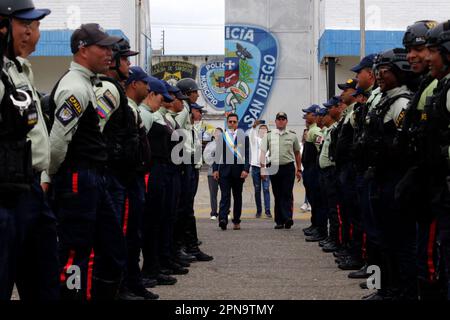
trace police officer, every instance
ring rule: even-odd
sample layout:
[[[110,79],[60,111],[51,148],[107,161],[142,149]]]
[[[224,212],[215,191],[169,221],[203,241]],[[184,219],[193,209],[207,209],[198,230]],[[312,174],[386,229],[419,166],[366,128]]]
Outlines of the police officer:
[[[293,189],[296,177],[299,183],[302,177],[301,164],[301,158],[299,141],[295,132],[287,129],[287,122],[288,124],[287,114],[283,112],[278,112],[275,119],[276,129],[268,132],[261,142],[261,153],[260,158],[262,179],[266,179],[269,174],[270,176],[275,203],[275,229],[290,229],[293,224]],[[270,154],[270,168],[267,168],[266,155],[269,150]]]
[[[428,150],[424,149],[423,141],[419,136],[426,100],[433,95],[433,90],[437,87],[438,80],[429,74],[429,65],[426,59],[429,53],[426,43],[427,32],[438,24],[434,21],[425,20],[419,21],[408,27],[403,38],[403,43],[408,52],[407,57],[413,72],[422,79],[418,89],[410,103],[405,115],[405,119],[401,127],[399,135],[399,142],[405,149],[405,160],[409,165],[409,169],[399,185],[400,192],[398,196],[404,209],[416,216],[417,226],[418,293],[421,300],[438,299],[447,295],[443,291],[446,286],[440,273],[444,270],[439,270],[440,261],[436,258],[439,257],[436,218],[436,212],[430,206],[431,200],[435,195],[433,191],[431,182],[434,175],[430,171],[426,159]],[[415,191],[407,193],[407,189]]]
[[[199,243],[194,212],[194,200],[198,188],[199,174],[199,168],[198,164],[201,160],[201,141],[199,141],[192,125],[190,105],[197,102],[199,96],[197,83],[192,78],[184,78],[177,82],[177,86],[183,94],[189,97],[189,101],[184,103],[185,108],[177,114],[176,120],[183,131],[184,142],[182,171],[181,190],[183,190],[180,197],[179,210],[175,230],[176,245],[178,250],[179,256],[183,257],[187,253],[196,257],[197,261],[211,261],[213,257],[204,253],[199,247]]]
[[[149,151],[147,138],[136,106],[148,95],[148,90],[134,85],[135,91],[129,90],[128,95],[124,91],[123,82],[129,78],[129,57],[137,55],[139,52],[131,51],[128,41],[121,39],[113,48],[112,64],[104,77],[100,77],[101,83],[94,87],[97,99],[97,112],[100,118],[100,126],[106,139],[108,154],[108,188],[125,237],[127,242],[127,266],[124,280],[122,283],[119,297],[126,300],[145,299],[155,299],[159,297],[145,289],[141,279],[139,261],[142,244],[141,233],[144,205],[144,175],[146,170],[145,166],[149,164]]]
[[[415,299],[416,295],[415,222],[408,213],[403,211],[395,197],[395,188],[405,172],[405,164],[401,157],[401,153],[395,143],[395,137],[404,114],[404,110],[409,102],[411,93],[405,84],[411,76],[411,67],[406,58],[407,50],[398,48],[384,52],[377,56],[374,66],[378,84],[383,95],[378,105],[369,111],[365,136],[367,146],[369,167],[366,175],[370,182],[369,186],[371,203],[379,230],[381,239],[382,260],[381,271],[383,275],[381,279],[381,289],[376,293],[365,298],[370,300],[399,299]]]
[[[322,135],[320,129],[317,125],[317,113],[320,107],[314,104],[309,107],[301,110],[305,113],[304,117],[308,131],[307,131],[304,144],[302,158],[302,164],[304,168],[303,177],[303,183],[305,188],[306,196],[311,205],[311,226],[303,230],[308,240],[320,241],[326,239],[326,223],[322,207],[319,208],[319,197],[320,193],[319,180],[317,161],[318,152]]]
[[[335,162],[329,158],[329,149],[331,142],[331,131],[337,126],[337,122],[340,118],[341,110],[338,105],[340,100],[336,97],[332,97],[330,100],[323,104],[326,108],[327,112],[324,120],[326,129],[323,133],[323,143],[319,155],[319,161],[321,185],[322,193],[325,195],[326,201],[329,226],[329,235],[326,242],[323,243],[322,251],[326,252],[334,252],[338,250],[342,239],[339,235],[339,223],[337,191],[337,180]]]
[[[41,182],[41,172],[48,169],[50,158],[49,140],[38,95],[33,83],[31,66],[26,58],[34,49],[39,38],[39,21],[51,12],[47,9],[36,9],[31,0],[7,0],[0,3],[0,69],[1,73],[0,92],[0,163],[0,300],[9,300],[15,283],[21,299],[26,301],[47,300],[57,300],[59,296],[57,242],[55,217],[48,205]]]
[[[107,187],[105,169],[108,158],[105,136],[102,132],[97,101],[93,86],[100,81],[97,74],[107,72],[111,64],[112,47],[121,39],[109,36],[98,24],[83,24],[71,36],[71,50],[74,56],[68,72],[61,79],[52,91],[50,102],[54,111],[54,120],[50,134],[51,150],[51,158],[49,172],[55,191],[55,200],[59,221],[60,261],[62,265],[61,280],[65,296],[69,299],[115,299],[122,277],[126,260],[126,250],[124,236]],[[79,266],[81,273],[81,290],[74,290],[64,285],[72,266]]]
[[[421,117],[421,130],[425,138],[423,146],[427,148],[425,155],[428,155],[427,168],[433,168],[431,190],[433,196],[431,200],[431,208],[433,212],[436,212],[439,237],[442,247],[442,251],[445,266],[447,283],[447,299],[450,299],[450,209],[450,182],[449,175],[450,141],[449,137],[450,89],[450,20],[439,24],[434,28],[427,32],[427,45],[429,53],[426,59],[430,66],[430,73],[432,77],[437,79],[438,83],[432,97],[427,100],[424,110],[424,116]]]

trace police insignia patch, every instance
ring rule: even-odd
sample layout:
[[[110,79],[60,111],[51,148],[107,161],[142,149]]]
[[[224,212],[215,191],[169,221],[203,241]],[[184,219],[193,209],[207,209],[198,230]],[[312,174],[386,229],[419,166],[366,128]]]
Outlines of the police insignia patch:
[[[71,95],[68,99],[66,99],[65,104],[66,104],[71,107],[78,117],[82,112],[82,108],[80,103],[77,98],[73,95]]]
[[[73,120],[76,116],[75,112],[71,106],[66,103],[56,112],[56,118],[65,126]]]
[[[106,90],[104,94],[103,95],[105,99],[107,99],[108,103],[109,101],[111,105],[111,109],[112,109],[117,105],[117,101],[113,94],[112,94],[110,90]]]
[[[401,127],[403,123],[405,116],[405,110],[402,110],[397,119],[395,122],[397,127]]]

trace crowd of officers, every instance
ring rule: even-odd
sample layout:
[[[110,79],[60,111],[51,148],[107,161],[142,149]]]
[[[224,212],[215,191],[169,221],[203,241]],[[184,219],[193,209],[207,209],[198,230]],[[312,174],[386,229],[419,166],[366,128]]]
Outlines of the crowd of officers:
[[[323,104],[325,108],[314,105],[304,110],[308,130],[304,138],[303,164],[304,168],[303,177],[307,195],[312,207],[311,226],[303,230],[307,241],[318,242],[324,252],[333,252],[340,270],[356,270],[349,274],[349,278],[369,278],[368,266],[379,266],[382,286],[362,299],[379,300],[450,299],[450,170],[450,22],[420,21],[408,27],[403,39],[403,47],[364,57],[352,70],[357,76],[338,86],[343,92]],[[367,289],[367,281],[359,285]]]
[[[173,275],[187,274],[193,261],[209,261],[214,258],[200,251],[193,206],[198,184],[200,159],[194,157],[201,145],[193,119],[197,113],[198,86],[192,79],[182,79],[174,86],[150,76],[139,67],[130,67],[129,57],[137,55],[126,40],[108,35],[97,23],[82,24],[71,36],[73,59],[68,70],[58,81],[49,95],[43,97],[36,91],[30,64],[26,58],[33,52],[39,39],[39,21],[51,13],[49,9],[36,9],[31,0],[2,0],[0,7],[0,48],[1,52],[0,115],[0,300],[10,300],[15,283],[21,300],[93,300],[114,299],[139,300],[158,299],[157,295],[146,289],[159,285],[173,285],[177,280]],[[181,161],[174,163],[171,153],[182,142]],[[180,137],[176,142],[171,138],[176,129]],[[143,257],[142,270],[140,266],[141,250]]]

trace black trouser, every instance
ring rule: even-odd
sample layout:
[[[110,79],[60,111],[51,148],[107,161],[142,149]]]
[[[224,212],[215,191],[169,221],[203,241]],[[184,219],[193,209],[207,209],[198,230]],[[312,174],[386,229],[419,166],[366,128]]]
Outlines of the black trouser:
[[[295,166],[293,162],[285,165],[280,165],[277,172],[270,177],[272,185],[272,189],[274,197],[275,205],[274,213],[275,215],[275,223],[278,225],[282,225],[293,218],[293,190],[295,179]]]
[[[57,249],[56,220],[48,205],[40,184],[40,175],[36,174],[30,191],[10,195],[0,194],[0,301],[10,299],[15,282],[21,299],[21,300],[30,301],[55,300],[59,299],[59,284],[58,280],[59,272],[59,267]]]
[[[118,218],[127,243],[127,265],[123,285],[131,289],[138,288],[140,281],[140,268],[139,264],[142,245],[142,229],[141,229],[143,218],[145,199],[145,187],[144,176],[131,173],[124,177],[120,177],[115,174],[110,174],[109,179],[108,188],[116,211],[119,215]]]
[[[340,230],[338,211],[337,185],[336,170],[334,166],[330,166],[321,170],[321,177],[323,186],[322,191],[326,198],[328,210],[329,232],[329,238],[337,244],[340,244],[339,228]]]
[[[442,251],[443,261],[445,268],[445,276],[447,283],[447,299],[450,300],[450,178],[448,175],[447,180],[447,185],[442,187],[441,192],[437,193],[435,197],[432,202],[432,209],[438,213],[437,222],[439,237],[442,247]]]
[[[53,180],[55,191],[55,203],[58,215],[58,233],[60,244],[60,260],[62,264],[61,283],[65,297],[69,299],[113,299],[116,294],[126,266],[126,244],[119,220],[107,188],[107,178],[101,169],[79,167],[81,168],[61,168]],[[69,268],[74,265],[79,266],[81,270],[81,290],[78,291],[67,287],[66,281],[70,280]]]
[[[356,188],[356,173],[351,162],[348,162],[341,165],[337,170],[339,191],[338,196],[339,197],[340,209],[343,227],[343,242],[349,244],[349,250],[354,257],[358,259],[362,259],[362,249],[363,235],[361,223],[361,212],[359,206]]]
[[[370,198],[376,221],[376,225],[379,226],[381,239],[381,248],[383,260],[381,268],[381,281],[382,289],[391,289],[400,297],[404,299],[415,299],[417,296],[417,287],[416,228],[415,217],[409,212],[402,210],[399,202],[395,200],[395,189],[402,176],[401,171],[391,171],[382,174],[372,181],[370,187]]]
[[[198,186],[199,176],[199,170],[195,169],[195,165],[187,164],[180,165],[181,173],[181,182],[180,186],[181,190],[178,209],[177,212],[177,217],[175,227],[175,245],[179,248],[184,246],[188,248],[196,248],[198,241],[196,223],[194,212],[194,201]]]
[[[233,176],[230,172],[230,175],[226,176],[220,176],[219,183],[221,194],[219,209],[219,221],[226,221],[228,224],[228,213],[230,209],[231,199],[231,192],[233,195],[233,218],[232,222],[235,224],[239,224],[241,222],[242,202],[242,197],[243,185],[245,180],[237,176]]]
[[[181,175],[179,167],[173,164],[168,164],[166,167],[166,194],[164,198],[164,205],[165,211],[162,218],[161,231],[161,236],[159,250],[159,260],[163,266],[168,264],[175,254],[174,231],[177,217],[177,213],[181,189],[180,184]]]
[[[327,202],[324,197],[321,193],[320,172],[318,167],[319,166],[315,165],[308,168],[305,168],[303,174],[304,181],[307,198],[311,206],[312,224],[323,234],[327,233],[327,223],[328,207]],[[294,176],[295,179],[295,173]]]
[[[143,224],[143,252],[144,262],[142,270],[144,272],[148,275],[155,276],[160,273],[161,266],[159,256],[160,248],[162,245],[163,234],[162,230],[166,228],[163,224],[165,223],[164,216],[166,213],[166,199],[168,191],[168,180],[166,177],[166,171],[167,163],[154,162],[151,167],[147,185]]]

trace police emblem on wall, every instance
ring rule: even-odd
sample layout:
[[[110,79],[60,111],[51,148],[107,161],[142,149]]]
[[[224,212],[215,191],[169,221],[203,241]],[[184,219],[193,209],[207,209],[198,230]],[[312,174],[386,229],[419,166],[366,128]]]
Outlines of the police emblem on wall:
[[[223,86],[225,93],[224,108],[225,112],[234,112],[238,114],[240,120],[239,127],[244,130],[248,129],[253,125],[254,121],[260,117],[265,108],[274,82],[278,55],[278,45],[277,40],[274,35],[262,28],[243,25],[226,25],[225,30],[225,48],[224,71]]]
[[[226,95],[226,91],[224,79],[224,61],[216,61],[214,62],[210,62],[201,66],[200,71],[200,88],[204,98],[213,108],[220,110],[224,110],[224,103]]]
[[[185,78],[191,78],[195,80],[197,76],[197,66],[193,64],[187,62],[181,61],[166,61],[158,63],[152,66],[152,75],[157,78],[168,82],[174,86],[180,79]]]

